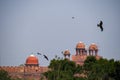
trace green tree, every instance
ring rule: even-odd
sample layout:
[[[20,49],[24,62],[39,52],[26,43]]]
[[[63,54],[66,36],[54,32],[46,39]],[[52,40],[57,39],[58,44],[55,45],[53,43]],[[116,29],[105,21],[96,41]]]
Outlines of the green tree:
[[[81,72],[82,67],[80,66],[76,66],[76,64],[74,62],[67,59],[55,59],[51,60],[49,67],[51,70],[47,72],[44,73],[44,74],[48,80],[84,80],[82,77],[81,79],[79,78],[74,77],[74,74],[78,73],[82,73]]]
[[[7,71],[3,70],[0,70],[0,80],[12,80],[10,76],[9,76]]]
[[[109,75],[116,80],[119,80],[120,78],[120,61],[115,61],[114,64],[114,72],[113,70],[110,74],[109,72]]]
[[[90,80],[105,80],[114,79],[110,74],[114,73],[115,68],[114,65],[114,59],[109,60],[101,58],[102,59],[96,60],[94,56],[89,56],[85,61],[83,68],[84,66],[84,70],[86,73],[85,74],[87,75],[87,79]]]
[[[88,56],[86,60],[84,61],[84,65],[83,65],[85,70],[88,72],[91,71],[92,67],[93,67],[94,63],[96,63],[97,60],[96,59],[94,56]]]
[[[56,59],[51,60],[49,67],[51,70],[47,72],[44,73],[44,74],[48,80],[119,80],[120,78],[120,61],[114,61],[114,59],[107,60],[107,59],[102,58],[98,60],[95,60],[97,59],[93,56],[89,56],[85,61],[83,66],[77,65],[72,61],[65,59],[64,60],[59,58],[60,59],[54,58]],[[82,74],[86,76],[87,77],[81,77],[77,75]]]
[[[93,56],[88,56],[84,63],[83,67],[84,73],[86,76],[87,74],[87,79],[90,80],[97,80],[98,76],[97,72],[99,71],[98,66],[100,66],[96,64],[97,62],[96,58]]]

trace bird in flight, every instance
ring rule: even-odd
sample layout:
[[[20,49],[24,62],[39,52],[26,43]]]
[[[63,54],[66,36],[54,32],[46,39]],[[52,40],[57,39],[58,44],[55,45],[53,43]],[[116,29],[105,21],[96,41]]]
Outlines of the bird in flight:
[[[73,20],[75,17],[72,17]]]
[[[48,57],[45,55],[43,55],[45,59],[49,61]]]
[[[99,24],[97,24],[98,28],[99,26],[102,32],[103,30],[103,22],[101,20]]]
[[[48,57],[46,55],[42,55],[45,57],[44,58],[49,61]],[[39,52],[36,54],[41,55],[43,54],[40,53]]]
[[[63,54],[64,54],[64,51],[60,52]]]
[[[43,55],[42,54],[38,52],[37,54],[39,55]]]

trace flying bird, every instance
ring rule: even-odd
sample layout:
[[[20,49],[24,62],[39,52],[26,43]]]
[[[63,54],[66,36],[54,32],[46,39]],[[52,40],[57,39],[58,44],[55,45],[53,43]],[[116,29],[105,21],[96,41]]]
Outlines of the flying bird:
[[[63,54],[64,54],[64,51],[60,52]]]
[[[48,57],[45,55],[42,56],[45,58],[45,59],[49,61]],[[42,54],[38,52],[37,54],[40,55],[42,55]]]
[[[38,52],[37,54],[39,55],[43,55],[42,54]]]
[[[43,55],[45,59],[49,61],[48,57],[45,55]]]
[[[72,17],[73,20],[75,17]]]
[[[103,22],[101,20],[99,24],[97,24],[98,28],[99,26],[102,32],[103,30]]]

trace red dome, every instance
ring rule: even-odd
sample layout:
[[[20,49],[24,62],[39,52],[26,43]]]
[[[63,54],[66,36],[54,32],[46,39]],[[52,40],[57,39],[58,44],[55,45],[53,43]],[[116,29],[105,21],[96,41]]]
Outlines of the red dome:
[[[31,55],[26,59],[26,63],[27,67],[29,65],[38,65],[39,64],[38,59],[35,55]]]
[[[70,53],[70,52],[67,48],[64,52],[65,55],[69,55]]]
[[[76,48],[85,48],[85,44],[83,42],[79,42],[78,44],[77,42]]]
[[[89,46],[89,50],[98,50],[98,48],[96,44],[94,43],[93,43]]]

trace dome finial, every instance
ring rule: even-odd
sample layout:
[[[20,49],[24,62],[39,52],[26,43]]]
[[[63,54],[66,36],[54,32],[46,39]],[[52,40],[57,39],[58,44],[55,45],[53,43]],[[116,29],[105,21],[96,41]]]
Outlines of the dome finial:
[[[79,41],[79,43],[84,43],[81,41]]]

